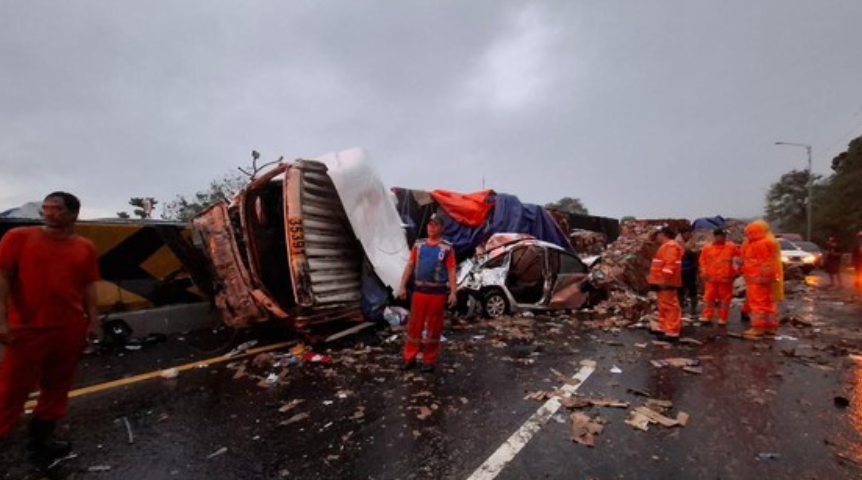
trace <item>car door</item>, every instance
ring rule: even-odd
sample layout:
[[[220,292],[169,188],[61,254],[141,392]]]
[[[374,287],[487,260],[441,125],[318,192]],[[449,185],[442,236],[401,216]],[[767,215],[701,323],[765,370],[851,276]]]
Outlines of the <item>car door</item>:
[[[538,245],[525,243],[512,249],[510,253],[511,258],[505,282],[506,287],[516,304],[527,306],[544,304],[550,291],[547,273],[547,263],[544,248]]]
[[[585,264],[575,256],[563,251],[548,249],[550,276],[552,283],[552,290],[548,306],[556,309],[579,308],[586,300],[588,295],[580,289],[581,283],[585,280],[589,273]]]

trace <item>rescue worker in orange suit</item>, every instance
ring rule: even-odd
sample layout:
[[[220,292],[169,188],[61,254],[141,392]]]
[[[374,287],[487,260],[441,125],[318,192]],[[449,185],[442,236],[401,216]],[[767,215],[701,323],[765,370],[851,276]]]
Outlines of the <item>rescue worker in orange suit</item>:
[[[25,403],[32,392],[40,392],[29,426],[30,439],[28,447],[37,462],[48,461],[70,454],[71,444],[52,439],[57,421],[66,414],[69,393],[77,365],[87,337],[100,335],[100,328],[96,314],[96,283],[99,278],[96,250],[91,241],[72,233],[80,208],[80,201],[73,195],[63,192],[53,192],[46,197],[42,205],[43,226],[15,228],[6,233],[0,242],[0,341],[4,347],[0,367],[0,439],[9,434],[24,412]]]
[[[419,371],[430,372],[434,370],[439,351],[447,297],[450,308],[457,304],[455,266],[455,256],[452,244],[442,239],[443,226],[442,219],[435,214],[429,220],[427,227],[427,238],[416,242],[411,252],[410,259],[403,274],[399,291],[397,297],[402,299],[406,298],[407,287],[412,277],[414,286],[407,330],[407,336],[403,353],[405,371],[417,367],[416,357],[422,349],[422,364]],[[426,334],[423,342],[423,330]]]
[[[746,297],[750,318],[750,328],[743,333],[748,337],[760,337],[766,335],[774,335],[777,331],[779,323],[777,303],[784,299],[783,270],[780,254],[780,248],[767,223],[761,219],[748,225],[745,229],[746,240],[741,247],[742,268],[741,272],[746,282]]]
[[[718,304],[718,325],[723,326],[727,324],[730,306],[733,295],[733,283],[736,272],[736,262],[739,256],[739,247],[732,242],[728,242],[725,230],[720,228],[713,231],[714,241],[703,248],[699,257],[700,272],[705,285],[704,302],[701,321],[707,323],[711,323],[714,317],[716,304]]]
[[[662,227],[657,233],[657,239],[660,245],[652,261],[648,281],[652,288],[657,290],[658,304],[658,318],[660,331],[670,340],[679,339],[681,328],[681,308],[678,296],[678,290],[682,284],[681,264],[684,250],[674,239],[676,234],[670,227]]]

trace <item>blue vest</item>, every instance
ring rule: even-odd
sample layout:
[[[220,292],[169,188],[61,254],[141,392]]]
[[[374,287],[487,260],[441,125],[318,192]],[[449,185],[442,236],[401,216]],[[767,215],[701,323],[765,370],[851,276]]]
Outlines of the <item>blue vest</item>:
[[[414,277],[415,291],[422,293],[431,293],[444,294],[448,292],[448,271],[446,267],[446,259],[448,255],[454,254],[452,250],[452,244],[444,240],[433,246],[426,243],[426,240],[421,240],[416,243],[415,247],[417,251]]]

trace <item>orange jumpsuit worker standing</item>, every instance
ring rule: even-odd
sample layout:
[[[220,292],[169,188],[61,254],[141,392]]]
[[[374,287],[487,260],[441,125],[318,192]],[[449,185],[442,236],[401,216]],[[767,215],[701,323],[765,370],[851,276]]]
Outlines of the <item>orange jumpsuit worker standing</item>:
[[[428,239],[417,241],[412,250],[409,262],[405,269],[397,298],[406,298],[407,284],[413,277],[415,289],[413,293],[404,349],[404,369],[409,370],[416,366],[416,358],[423,343],[422,333],[428,331],[424,343],[421,372],[430,372],[434,370],[443,327],[447,292],[449,305],[454,307],[457,302],[455,268],[455,255],[451,243],[442,239],[443,221],[435,213],[429,220],[427,227]]]
[[[761,219],[748,225],[745,229],[747,239],[741,247],[742,267],[742,274],[746,283],[747,304],[750,310],[751,328],[745,331],[743,335],[751,337],[776,334],[779,325],[777,303],[784,299],[783,284],[783,268],[780,256],[780,248],[767,223]]]
[[[734,262],[739,256],[739,248],[732,242],[727,241],[726,232],[720,228],[713,231],[714,241],[704,247],[699,257],[700,271],[705,285],[704,304],[701,320],[706,323],[712,323],[715,312],[715,304],[718,303],[718,325],[727,325],[730,304],[733,296],[733,283],[736,272]]]
[[[9,434],[23,413],[29,394],[39,389],[40,393],[30,424],[29,448],[38,462],[47,462],[70,453],[71,445],[51,439],[57,420],[65,415],[74,373],[87,335],[98,336],[100,328],[96,314],[96,283],[99,277],[96,250],[91,241],[74,234],[72,230],[80,209],[80,201],[73,195],[63,192],[55,192],[47,195],[41,207],[45,226],[15,228],[6,233],[0,242],[0,342],[5,347],[0,362],[0,438]]]
[[[658,311],[659,329],[669,339],[679,339],[681,328],[681,309],[678,296],[678,290],[682,285],[681,264],[684,250],[674,239],[676,234],[670,227],[662,227],[657,234],[657,239],[661,245],[653,258],[648,279],[649,284],[657,290],[658,302]]]

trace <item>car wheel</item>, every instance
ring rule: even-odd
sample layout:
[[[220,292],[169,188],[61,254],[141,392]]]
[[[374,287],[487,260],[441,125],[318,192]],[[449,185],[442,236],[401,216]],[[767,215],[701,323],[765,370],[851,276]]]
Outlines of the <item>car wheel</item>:
[[[509,309],[508,300],[502,292],[498,290],[491,290],[484,295],[482,304],[484,313],[488,318],[498,318],[508,313]]]

